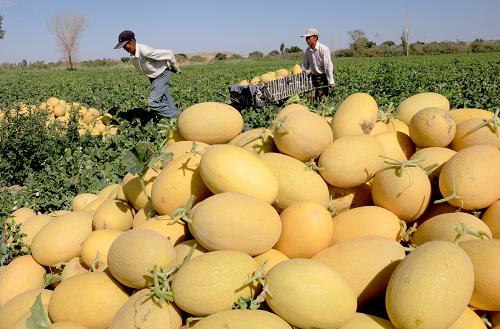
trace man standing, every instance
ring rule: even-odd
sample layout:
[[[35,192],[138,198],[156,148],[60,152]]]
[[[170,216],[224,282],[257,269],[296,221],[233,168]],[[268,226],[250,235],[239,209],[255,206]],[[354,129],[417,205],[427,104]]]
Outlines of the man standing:
[[[152,110],[161,117],[170,118],[176,117],[179,112],[174,103],[169,91],[168,83],[173,73],[180,71],[175,59],[174,53],[170,50],[162,49],[155,49],[147,45],[136,42],[135,35],[132,31],[126,30],[119,33],[118,42],[114,49],[124,48],[131,56],[131,61],[138,71],[148,76],[151,84],[151,92],[148,98],[148,102]]]
[[[331,53],[328,47],[318,41],[319,33],[317,29],[313,28],[309,28],[301,37],[305,37],[308,47],[305,51],[302,68],[311,72],[313,85],[315,87],[326,86],[323,88],[319,88],[315,90],[315,99],[326,100],[328,96],[328,88],[336,85],[333,76],[333,66],[331,58]]]

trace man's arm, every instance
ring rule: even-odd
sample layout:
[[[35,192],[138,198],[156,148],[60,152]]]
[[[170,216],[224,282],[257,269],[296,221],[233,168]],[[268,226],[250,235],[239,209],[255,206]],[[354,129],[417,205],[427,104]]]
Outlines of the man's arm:
[[[328,84],[331,85],[335,85],[335,81],[333,75],[333,63],[332,63],[330,50],[326,47],[325,46],[324,52],[324,56],[323,61],[324,65],[325,73],[327,76]]]

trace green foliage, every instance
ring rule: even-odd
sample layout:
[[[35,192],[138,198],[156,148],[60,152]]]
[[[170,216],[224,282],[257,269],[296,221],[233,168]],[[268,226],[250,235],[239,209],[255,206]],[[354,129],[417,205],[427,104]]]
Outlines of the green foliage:
[[[2,223],[1,230],[0,253],[0,266],[7,265],[14,259],[19,256],[25,255],[29,250],[28,246],[23,242],[23,238],[27,235],[21,232],[21,224],[17,224],[13,219],[8,218]]]
[[[228,58],[226,54],[222,53],[217,53],[214,58],[217,61],[226,60]]]
[[[5,34],[5,32],[2,28],[2,22],[3,18],[0,14],[0,39],[3,39]]]
[[[38,295],[31,309],[31,315],[26,321],[26,325],[27,329],[51,329],[50,323],[45,313],[41,298],[41,295]]]

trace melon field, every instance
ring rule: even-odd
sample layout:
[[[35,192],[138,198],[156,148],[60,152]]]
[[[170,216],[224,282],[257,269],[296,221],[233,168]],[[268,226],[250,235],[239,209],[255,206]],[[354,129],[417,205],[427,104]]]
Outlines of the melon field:
[[[129,67],[82,68],[76,71],[21,68],[0,72],[0,329],[220,329],[390,329],[500,329],[500,54],[471,54],[385,58],[334,59],[336,85],[325,102],[313,102],[305,95],[295,95],[280,103],[264,107],[241,108],[229,97],[228,86],[271,72],[290,70],[298,61],[273,59],[229,61],[187,66],[171,80],[171,93],[181,113],[176,119],[155,119],[148,109],[149,81]]]

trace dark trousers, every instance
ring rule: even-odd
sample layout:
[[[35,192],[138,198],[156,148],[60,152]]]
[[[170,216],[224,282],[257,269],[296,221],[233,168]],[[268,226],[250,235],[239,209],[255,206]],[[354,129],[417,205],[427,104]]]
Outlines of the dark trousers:
[[[317,75],[312,75],[312,81],[313,87],[317,87],[326,86],[327,87],[319,88],[314,90],[314,99],[317,100],[321,100],[328,97],[329,93],[328,80],[326,74],[321,74]]]

